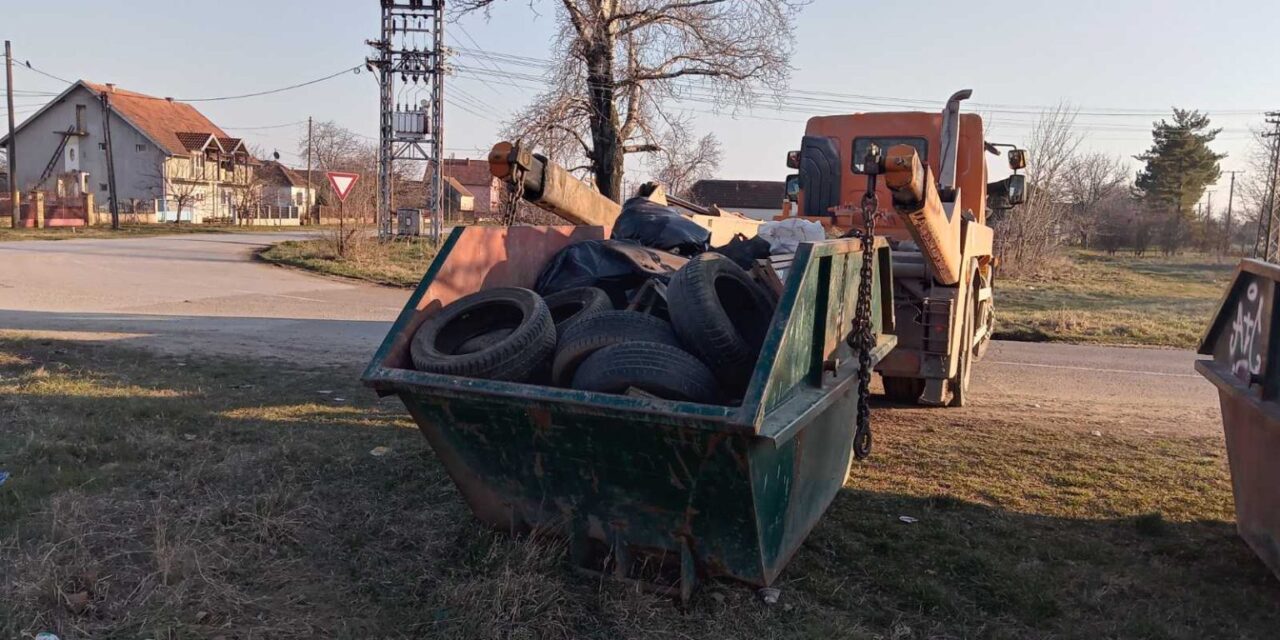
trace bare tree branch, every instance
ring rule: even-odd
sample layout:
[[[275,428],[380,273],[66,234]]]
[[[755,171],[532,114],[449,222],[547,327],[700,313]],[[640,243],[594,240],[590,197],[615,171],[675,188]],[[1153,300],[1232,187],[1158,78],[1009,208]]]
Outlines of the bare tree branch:
[[[506,128],[510,136],[544,147],[548,155],[567,165],[590,164],[597,188],[607,196],[620,201],[627,154],[663,152],[669,123],[660,104],[693,93],[701,100],[711,100],[717,109],[743,107],[767,92],[780,99],[787,87],[795,17],[808,0],[561,0],[557,4],[560,27],[554,49],[560,62],[549,78],[550,88],[527,106]],[[490,10],[497,0],[460,0],[451,6],[462,11]]]

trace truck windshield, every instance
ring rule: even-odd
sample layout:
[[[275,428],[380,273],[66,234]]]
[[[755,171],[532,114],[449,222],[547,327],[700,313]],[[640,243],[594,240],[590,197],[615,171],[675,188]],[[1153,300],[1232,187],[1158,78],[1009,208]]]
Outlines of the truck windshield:
[[[928,141],[922,137],[908,137],[880,136],[878,137],[858,137],[854,139],[853,144],[852,163],[854,171],[860,171],[864,159],[870,144],[874,143],[880,147],[882,151],[886,151],[892,146],[900,144],[906,144],[914,147],[922,164],[926,163],[928,159]]]

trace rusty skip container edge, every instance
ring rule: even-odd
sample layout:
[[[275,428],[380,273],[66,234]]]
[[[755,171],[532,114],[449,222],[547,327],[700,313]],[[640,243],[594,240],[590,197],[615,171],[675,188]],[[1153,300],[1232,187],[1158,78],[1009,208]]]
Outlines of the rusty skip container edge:
[[[1238,533],[1279,579],[1280,577],[1280,341],[1275,332],[1279,330],[1277,298],[1280,293],[1280,265],[1246,258],[1240,263],[1215,315],[1203,337],[1198,353],[1213,357],[1195,362],[1195,369],[1216,386],[1218,390],[1232,482]]]
[[[700,578],[726,576],[758,586],[771,585],[843,485],[851,464],[857,393],[857,357],[844,342],[854,314],[861,257],[860,240],[833,240],[801,245],[786,276],[784,288],[742,406],[717,406],[431,374],[410,369],[407,343],[424,318],[455,299],[485,287],[531,286],[544,263],[570,242],[605,237],[602,227],[471,227],[454,229],[362,376],[381,395],[399,395],[476,517],[499,530],[551,529],[569,537],[572,560],[589,571],[610,568],[617,577],[664,586],[687,598]],[[872,359],[876,362],[894,346],[889,251],[877,244],[871,313],[878,340]]]

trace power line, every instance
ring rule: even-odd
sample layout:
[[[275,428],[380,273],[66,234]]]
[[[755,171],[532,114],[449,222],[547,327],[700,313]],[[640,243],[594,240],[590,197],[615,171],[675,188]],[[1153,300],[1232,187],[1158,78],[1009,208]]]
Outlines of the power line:
[[[175,100],[186,102],[208,102],[241,99],[274,94],[292,90],[312,85],[329,80],[348,73],[353,73],[358,75],[363,65],[356,65],[322,77],[307,81],[274,89],[237,95],[201,98],[175,98]]]
[[[824,91],[797,89],[788,89],[787,97],[806,96],[813,100],[832,99],[841,103],[853,102],[875,106],[926,105],[931,106],[938,104],[938,100],[861,94],[852,94]],[[477,49],[469,49],[460,47],[456,50],[462,55],[492,62],[496,61],[530,67],[549,68],[554,67],[554,62],[542,59]],[[1105,117],[1157,117],[1170,115],[1170,110],[1140,109],[1121,107],[1084,106],[1079,109],[1078,115]],[[1045,110],[1051,110],[1054,106],[973,102],[969,105],[976,110],[997,113],[1036,115]],[[1257,115],[1263,113],[1264,109],[1204,109],[1204,111],[1217,115]]]
[[[209,97],[185,98],[173,98],[173,100],[181,102],[210,102],[232,100],[264,96],[288,91],[312,85],[329,80],[348,73],[358,74],[364,65],[358,64],[318,78],[278,88],[254,92],[233,95]],[[26,61],[24,66],[19,64],[17,68],[24,68],[44,76],[69,84],[74,84],[74,81],[67,80],[38,68]],[[150,96],[139,94],[130,94],[129,98],[157,100],[168,100],[168,98]]]
[[[306,120],[299,121],[274,125],[252,126],[222,126],[221,129],[240,130],[260,130],[275,129],[301,125],[306,123]]]

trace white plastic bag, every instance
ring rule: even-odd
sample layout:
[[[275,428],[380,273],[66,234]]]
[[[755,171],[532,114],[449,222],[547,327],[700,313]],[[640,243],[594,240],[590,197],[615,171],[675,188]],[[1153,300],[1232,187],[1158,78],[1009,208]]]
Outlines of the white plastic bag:
[[[818,241],[826,239],[826,233],[824,228],[820,223],[796,218],[789,218],[784,220],[767,222],[759,227],[757,236],[769,242],[772,255],[795,253],[800,242]]]

